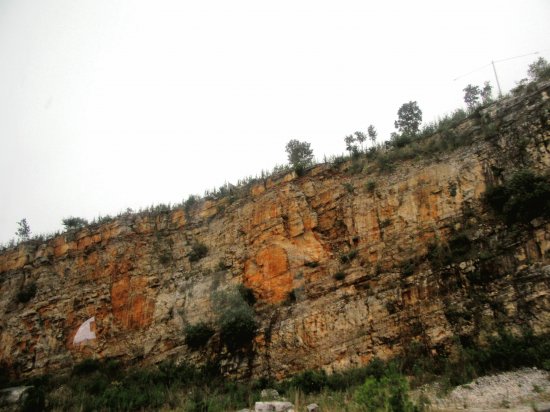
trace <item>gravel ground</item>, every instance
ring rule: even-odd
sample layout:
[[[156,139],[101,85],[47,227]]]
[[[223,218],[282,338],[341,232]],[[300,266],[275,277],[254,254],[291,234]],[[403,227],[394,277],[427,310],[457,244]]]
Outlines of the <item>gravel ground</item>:
[[[481,377],[467,384],[457,387],[446,395],[441,395],[441,389],[436,385],[427,385],[413,392],[413,397],[418,398],[422,393],[431,401],[430,409],[434,411],[534,411],[534,406],[550,402],[550,373],[536,368],[528,368],[494,375]]]

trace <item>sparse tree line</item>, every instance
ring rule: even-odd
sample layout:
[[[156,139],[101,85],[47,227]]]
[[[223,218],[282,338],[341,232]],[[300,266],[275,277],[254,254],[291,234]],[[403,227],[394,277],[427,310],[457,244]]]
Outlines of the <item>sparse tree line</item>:
[[[395,147],[404,147],[421,134],[423,135],[435,132],[433,125],[427,125],[423,130],[419,129],[422,123],[422,111],[416,101],[408,101],[399,108],[397,114],[397,120],[393,123],[398,132],[391,133],[388,144]],[[464,117],[469,113],[473,113],[477,108],[493,103],[493,86],[487,81],[481,86],[469,84],[463,89],[467,113],[459,109],[452,116],[457,118]],[[313,165],[313,152],[310,143],[293,139],[287,143],[285,149],[288,155],[289,164],[300,174],[304,168]],[[367,133],[357,131],[344,137],[345,148],[352,158],[366,152],[365,142],[370,141],[370,146],[369,150],[373,151],[377,149],[377,140],[378,134],[373,124],[368,126]],[[550,79],[550,64],[541,57],[527,67],[528,78],[522,79],[511,92],[515,94],[520,93],[527,84]]]
[[[487,81],[481,86],[469,84],[463,89],[467,112],[458,108],[452,115],[446,116],[438,122],[427,124],[421,130],[422,118],[422,111],[416,101],[410,101],[401,105],[397,112],[397,119],[394,123],[396,132],[391,133],[389,141],[385,142],[383,147],[378,141],[378,132],[373,124],[369,125],[366,133],[357,131],[344,137],[345,148],[351,158],[356,158],[365,153],[373,153],[382,147],[389,148],[402,148],[408,145],[416,138],[436,133],[440,125],[447,126],[449,122],[460,121],[481,107],[493,102],[493,86]],[[277,174],[293,170],[299,175],[303,174],[306,169],[314,164],[314,155],[310,142],[293,139],[286,144],[285,148],[288,158],[288,165],[277,165],[271,173],[263,171],[260,177],[249,177],[239,181],[236,185],[226,184],[219,188],[205,192],[205,198],[219,198],[228,195],[233,196],[236,189]],[[510,91],[513,96],[518,94],[535,82],[550,80],[550,65],[545,58],[541,57],[528,66],[527,77],[518,82],[515,88]],[[31,230],[27,218],[17,222],[18,227],[16,232],[17,240],[13,239],[6,245],[0,245],[0,249],[14,246],[20,242],[24,242],[33,239],[45,239],[42,235],[31,238]],[[104,223],[115,219],[110,216],[100,216],[91,223],[81,217],[70,217],[62,219],[62,223],[66,231],[79,229],[95,223]],[[158,213],[171,210],[178,207],[188,210],[200,200],[200,196],[190,195],[188,199],[181,203],[172,206],[163,204],[152,206],[138,212]],[[132,209],[128,208],[124,214],[134,213]]]

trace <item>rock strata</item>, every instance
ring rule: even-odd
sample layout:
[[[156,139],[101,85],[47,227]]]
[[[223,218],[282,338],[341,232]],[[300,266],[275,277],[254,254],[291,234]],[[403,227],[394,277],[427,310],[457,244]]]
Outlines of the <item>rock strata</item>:
[[[115,358],[134,363],[155,363],[169,358],[199,364],[216,359],[228,375],[282,378],[306,369],[321,368],[329,372],[365,365],[372,357],[389,358],[417,341],[435,353],[451,353],[457,340],[482,344],[499,329],[518,334],[527,328],[538,334],[550,332],[550,221],[540,218],[520,227],[508,226],[488,209],[482,199],[487,187],[501,183],[516,170],[526,167],[540,173],[550,170],[549,86],[548,82],[522,96],[495,103],[434,138],[443,143],[456,136],[469,140],[470,144],[396,163],[392,171],[381,171],[368,158],[358,171],[352,161],[340,165],[320,164],[300,176],[293,173],[267,179],[228,196],[200,201],[187,207],[164,212],[123,215],[110,222],[68,232],[42,243],[28,242],[0,253],[0,363],[14,374],[26,376],[65,369],[86,358]],[[201,352],[185,346],[184,327],[200,322],[215,323],[214,293],[239,284],[252,289],[256,299],[254,308],[258,325],[256,337],[247,351],[229,351],[221,344],[218,331]],[[36,293],[25,303],[18,296],[20,291],[34,284]],[[205,257],[195,254],[197,245],[207,246]]]

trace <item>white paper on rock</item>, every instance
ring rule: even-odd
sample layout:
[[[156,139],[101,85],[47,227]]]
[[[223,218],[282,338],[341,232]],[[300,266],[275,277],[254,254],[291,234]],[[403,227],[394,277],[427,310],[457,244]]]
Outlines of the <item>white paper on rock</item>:
[[[95,322],[95,317],[91,317],[82,324],[77,331],[75,335],[73,340],[73,344],[79,344],[87,341],[96,339],[96,333],[92,330],[91,326],[92,322]]]

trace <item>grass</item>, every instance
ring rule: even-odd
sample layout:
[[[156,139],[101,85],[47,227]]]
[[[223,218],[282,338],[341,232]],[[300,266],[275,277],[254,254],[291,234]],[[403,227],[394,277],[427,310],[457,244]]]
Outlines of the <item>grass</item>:
[[[388,362],[375,358],[366,366],[329,375],[321,371],[307,370],[281,382],[266,379],[237,382],[221,376],[218,363],[212,363],[199,367],[168,362],[148,367],[126,367],[116,360],[101,360],[88,359],[74,366],[70,373],[39,377],[17,382],[1,379],[3,388],[19,384],[34,385],[36,389],[29,410],[43,410],[44,405],[50,410],[76,410],[87,411],[102,410],[123,411],[136,410],[151,411],[155,410],[208,411],[212,412],[234,410],[252,407],[260,398],[260,389],[273,388],[294,404],[296,410],[304,410],[309,403],[317,403],[322,411],[368,411],[370,399],[375,395],[385,410],[421,410],[422,405],[413,406],[408,397],[408,386],[417,387],[429,382],[438,381],[448,390],[454,386],[466,384],[476,377],[526,366],[550,370],[550,335],[535,336],[528,332],[520,337],[503,333],[491,339],[488,346],[462,345],[457,338],[453,353],[433,356],[428,348],[417,342],[412,342],[401,355]]]

